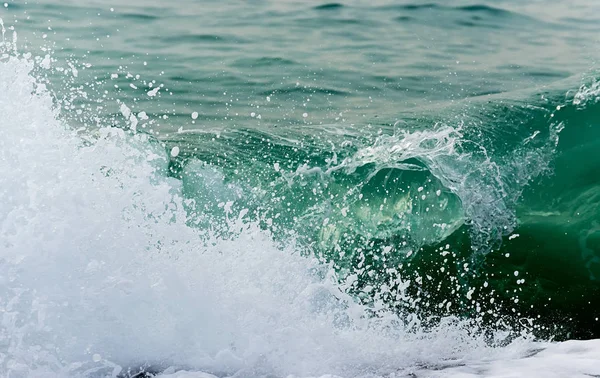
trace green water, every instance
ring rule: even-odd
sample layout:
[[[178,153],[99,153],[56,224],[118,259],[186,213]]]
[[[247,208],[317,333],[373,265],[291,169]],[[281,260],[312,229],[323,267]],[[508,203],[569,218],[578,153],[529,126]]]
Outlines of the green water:
[[[193,225],[227,234],[231,218],[258,220],[281,244],[294,240],[327,263],[333,263],[355,298],[375,306],[435,317],[449,313],[482,318],[491,324],[504,314],[518,324],[529,324],[520,318],[540,318],[534,331],[558,337],[600,337],[600,260],[600,149],[598,67],[599,6],[593,1],[479,1],[420,2],[352,1],[335,3],[260,1],[222,3],[214,1],[59,2],[49,1],[8,2],[0,17],[17,30],[17,50],[39,56],[37,72],[62,103],[64,119],[92,131],[100,118],[127,129],[152,134],[172,156],[167,174],[179,179]],[[398,277],[411,279],[409,287],[400,287]]]

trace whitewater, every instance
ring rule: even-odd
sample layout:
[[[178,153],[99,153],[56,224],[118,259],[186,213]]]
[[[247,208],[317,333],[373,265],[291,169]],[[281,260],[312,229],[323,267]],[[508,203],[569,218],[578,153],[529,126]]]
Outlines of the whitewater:
[[[231,236],[224,238],[190,227],[180,192],[180,182],[166,176],[168,151],[146,134],[128,132],[106,125],[93,133],[68,126],[60,116],[67,111],[33,75],[33,58],[12,53],[3,55],[0,65],[0,242],[0,375],[7,377],[130,377],[142,370],[168,377],[342,376],[347,377],[512,377],[587,377],[600,374],[600,341],[536,342],[525,334],[502,347],[492,346],[469,324],[450,317],[431,330],[390,313],[371,318],[363,307],[343,293],[331,268],[297,252],[292,241],[283,247],[241,214],[228,214]]]

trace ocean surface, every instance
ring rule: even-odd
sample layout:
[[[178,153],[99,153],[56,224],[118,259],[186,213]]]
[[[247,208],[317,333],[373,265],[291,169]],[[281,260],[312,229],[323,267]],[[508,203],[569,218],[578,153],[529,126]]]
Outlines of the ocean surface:
[[[593,0],[314,1],[264,0],[230,1],[42,0],[0,2],[0,374],[4,377],[367,377],[600,377],[600,6]]]

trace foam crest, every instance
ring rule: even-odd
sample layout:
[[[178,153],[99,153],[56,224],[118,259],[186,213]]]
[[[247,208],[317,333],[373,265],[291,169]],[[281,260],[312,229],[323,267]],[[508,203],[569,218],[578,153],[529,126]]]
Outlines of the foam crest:
[[[573,105],[583,107],[589,102],[597,102],[600,98],[600,82],[595,80],[589,85],[585,84],[581,85],[579,89],[573,96],[572,101]]]

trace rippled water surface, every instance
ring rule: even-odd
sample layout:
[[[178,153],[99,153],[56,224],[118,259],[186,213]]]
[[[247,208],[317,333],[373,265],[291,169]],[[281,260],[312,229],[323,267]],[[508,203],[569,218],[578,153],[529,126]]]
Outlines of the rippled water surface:
[[[41,44],[55,44],[54,56],[61,62],[68,58],[93,64],[80,81],[109,78],[111,73],[129,72],[146,81],[156,80],[171,92],[162,91],[163,101],[146,102],[145,85],[134,91],[124,76],[104,84],[113,92],[112,84],[119,85],[120,98],[139,97],[140,107],[176,118],[164,123],[167,130],[180,127],[199,128],[253,127],[263,129],[281,128],[291,125],[337,125],[345,128],[354,123],[362,131],[367,124],[388,125],[421,109],[469,98],[537,88],[596,69],[598,29],[594,3],[579,1],[577,6],[558,1],[502,1],[483,3],[456,1],[439,3],[386,2],[382,1],[337,3],[248,1],[226,3],[207,1],[153,1],[116,3],[85,1],[11,3],[2,13],[6,22],[16,20],[21,44],[36,51]],[[202,123],[191,125],[189,114],[196,110]],[[249,120],[252,112],[261,114],[261,120]]]

